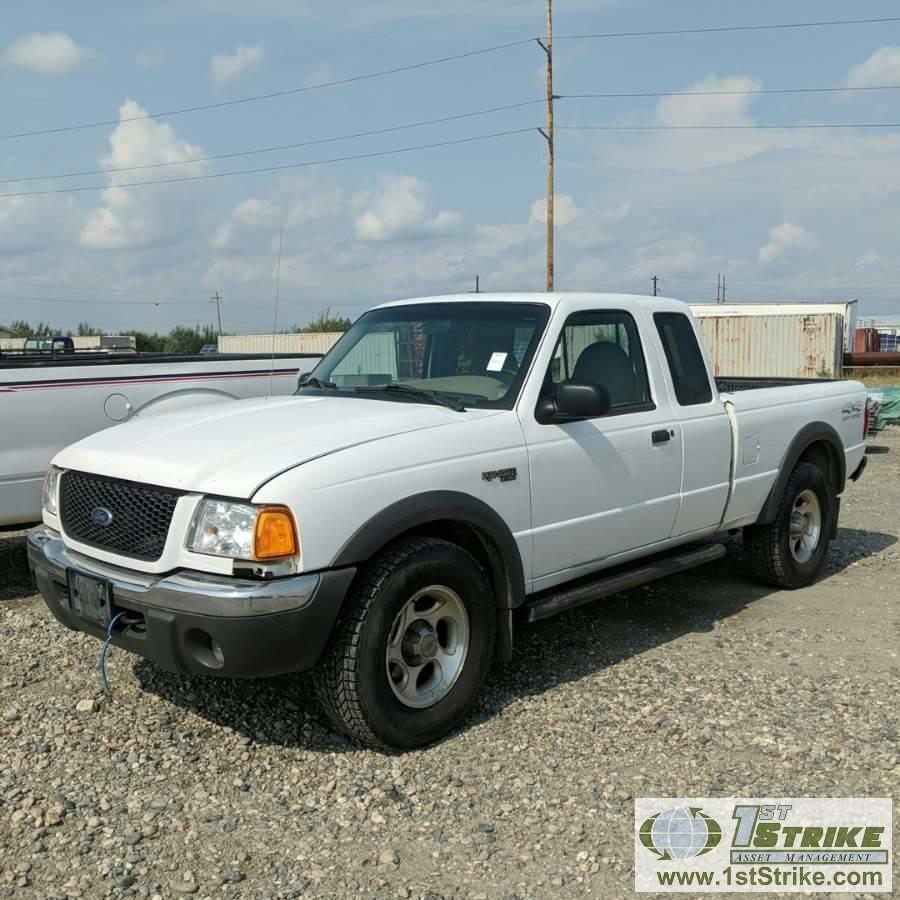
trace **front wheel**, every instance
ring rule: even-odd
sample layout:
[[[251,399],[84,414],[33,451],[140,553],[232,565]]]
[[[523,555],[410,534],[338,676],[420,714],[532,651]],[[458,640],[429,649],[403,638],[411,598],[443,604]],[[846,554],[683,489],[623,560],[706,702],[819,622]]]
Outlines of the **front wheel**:
[[[750,564],[759,578],[773,586],[791,589],[805,586],[813,582],[823,566],[835,511],[834,492],[820,468],[810,463],[801,463],[796,466],[787,483],[775,519],[771,524],[751,526],[744,529],[744,545]]]
[[[381,747],[409,749],[432,743],[458,725],[475,704],[493,657],[496,621],[493,597],[486,575],[476,560],[459,546],[439,539],[415,537],[398,541],[376,557],[360,575],[328,647],[314,674],[319,702],[337,727],[358,741]]]

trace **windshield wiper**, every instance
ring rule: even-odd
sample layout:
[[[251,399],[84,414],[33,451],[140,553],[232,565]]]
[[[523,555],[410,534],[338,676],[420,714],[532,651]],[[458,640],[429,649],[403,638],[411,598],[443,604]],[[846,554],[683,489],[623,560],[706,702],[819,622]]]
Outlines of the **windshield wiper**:
[[[298,384],[298,389],[309,386],[325,390],[333,390],[337,389],[337,384],[331,381],[323,380],[312,376],[308,377]]]
[[[354,389],[358,393],[377,393],[392,392],[403,393],[417,397],[428,402],[448,408],[458,412],[466,412],[466,407],[460,402],[452,398],[440,396],[434,392],[402,383],[393,382],[388,384],[376,386],[359,386]]]

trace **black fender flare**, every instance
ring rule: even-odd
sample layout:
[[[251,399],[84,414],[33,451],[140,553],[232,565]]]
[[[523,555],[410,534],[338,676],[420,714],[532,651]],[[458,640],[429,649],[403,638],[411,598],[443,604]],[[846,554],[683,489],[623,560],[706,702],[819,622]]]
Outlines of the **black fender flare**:
[[[472,527],[479,535],[488,538],[497,550],[484,546],[491,559],[495,584],[506,584],[506,590],[497,590],[496,603],[499,608],[514,609],[525,602],[525,584],[523,563],[514,536],[506,523],[494,509],[482,500],[465,493],[450,491],[431,491],[410,496],[387,507],[371,518],[354,533],[339,551],[330,567],[358,566],[370,559],[384,546],[404,533],[432,523],[451,522]]]
[[[757,520],[757,524],[765,525],[774,522],[787,482],[803,453],[813,444],[819,442],[823,443],[829,450],[837,477],[834,486],[837,497],[843,492],[846,481],[846,459],[842,440],[837,431],[826,422],[814,422],[808,424],[801,429],[790,443],[779,467],[778,475],[769,493]]]

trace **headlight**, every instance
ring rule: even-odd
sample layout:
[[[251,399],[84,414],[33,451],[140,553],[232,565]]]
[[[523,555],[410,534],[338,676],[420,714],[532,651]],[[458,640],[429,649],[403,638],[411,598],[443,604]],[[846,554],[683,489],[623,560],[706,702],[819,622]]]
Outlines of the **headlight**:
[[[244,560],[260,560],[279,559],[300,554],[293,515],[285,507],[259,506],[214,499],[205,499],[200,503],[193,519],[187,546],[192,552]]]
[[[58,513],[58,505],[57,500],[58,496],[59,480],[63,470],[52,465],[47,472],[43,483],[42,494],[42,509],[55,517]]]

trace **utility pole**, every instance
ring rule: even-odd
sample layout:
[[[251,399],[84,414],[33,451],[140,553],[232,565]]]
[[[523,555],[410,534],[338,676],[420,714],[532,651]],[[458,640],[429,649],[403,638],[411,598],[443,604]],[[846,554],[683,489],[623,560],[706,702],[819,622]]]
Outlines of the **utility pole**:
[[[215,303],[217,308],[218,326],[218,332],[220,337],[222,336],[223,328],[222,328],[221,305],[220,306],[222,298],[217,290],[210,301]]]
[[[651,279],[653,287],[653,295],[654,297],[658,296],[658,283],[659,279],[655,274]]]
[[[726,277],[724,272],[722,275],[722,298],[721,302],[724,304],[726,301]]]
[[[716,301],[717,304],[721,302],[721,273],[717,273],[717,278]]]
[[[547,142],[548,147],[546,224],[547,234],[546,291],[551,292],[554,288],[554,207],[555,203],[554,188],[555,174],[554,117],[553,68],[552,43],[553,34],[552,13],[552,0],[546,0],[546,39],[537,41],[544,51],[547,58],[547,129],[539,129]]]

